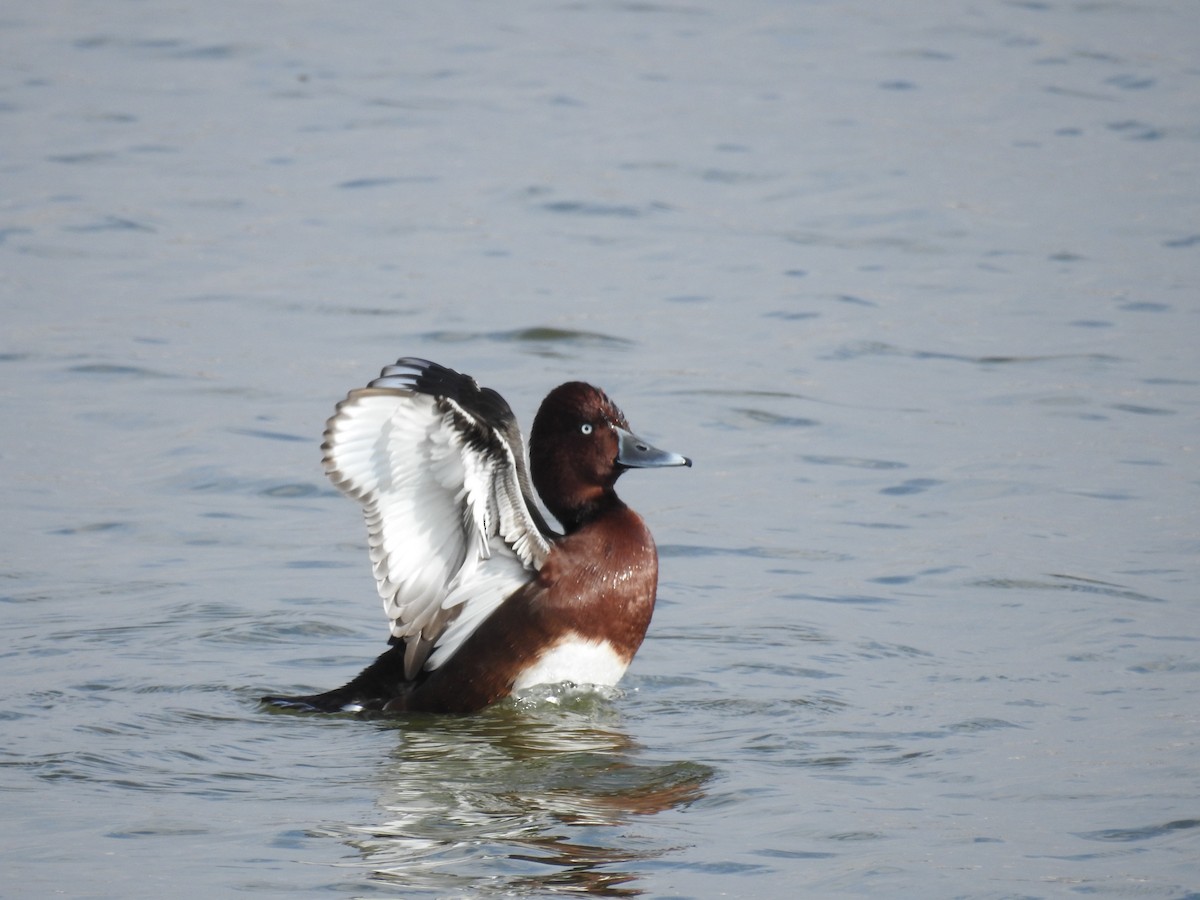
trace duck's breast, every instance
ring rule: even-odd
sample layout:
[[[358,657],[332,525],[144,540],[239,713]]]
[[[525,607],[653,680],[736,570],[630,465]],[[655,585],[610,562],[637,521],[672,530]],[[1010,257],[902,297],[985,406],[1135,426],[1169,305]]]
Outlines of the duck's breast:
[[[569,535],[556,544],[537,579],[541,590],[533,602],[538,617],[553,637],[518,676],[513,688],[517,690],[537,684],[569,681],[579,684],[614,685],[623,676],[645,635],[653,612],[657,583],[657,556],[652,537],[639,516],[623,507]]]

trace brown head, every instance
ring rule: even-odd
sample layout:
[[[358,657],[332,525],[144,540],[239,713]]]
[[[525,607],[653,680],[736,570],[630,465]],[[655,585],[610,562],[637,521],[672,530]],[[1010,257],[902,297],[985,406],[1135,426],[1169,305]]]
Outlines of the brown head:
[[[632,433],[624,415],[602,390],[581,382],[568,382],[554,389],[544,400],[535,418],[530,436],[530,466],[533,483],[546,507],[570,533],[610,505],[620,503],[613,489],[616,480],[626,469],[637,467],[690,466],[692,462],[685,457],[655,448]]]

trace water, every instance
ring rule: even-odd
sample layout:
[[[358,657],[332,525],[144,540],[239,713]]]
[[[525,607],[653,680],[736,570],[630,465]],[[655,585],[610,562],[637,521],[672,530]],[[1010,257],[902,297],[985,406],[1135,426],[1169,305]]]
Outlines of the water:
[[[946,3],[565,4],[23,4],[0,19],[3,503],[2,895],[7,896],[545,896],[1193,897],[1200,891],[1197,371],[1200,192],[1200,9],[1186,3]],[[616,697],[549,694],[468,717],[368,721],[271,713],[257,696],[334,687],[374,655],[384,639],[356,510],[322,478],[319,434],[334,402],[400,354],[427,355],[503,391],[526,426],[547,389],[572,377],[603,385],[647,439],[696,458],[694,470],[628,474],[621,492],[650,522],[662,550],[661,601],[648,640]]]

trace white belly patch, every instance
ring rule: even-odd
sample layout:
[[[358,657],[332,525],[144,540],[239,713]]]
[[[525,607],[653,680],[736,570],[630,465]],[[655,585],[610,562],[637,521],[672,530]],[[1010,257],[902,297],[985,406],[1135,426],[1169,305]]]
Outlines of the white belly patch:
[[[607,641],[592,641],[583,639],[576,635],[571,635],[545,651],[534,665],[523,671],[514,684],[513,690],[518,691],[541,684],[553,684],[568,682],[580,685],[613,686],[620,680],[628,665],[623,658],[616,653]]]

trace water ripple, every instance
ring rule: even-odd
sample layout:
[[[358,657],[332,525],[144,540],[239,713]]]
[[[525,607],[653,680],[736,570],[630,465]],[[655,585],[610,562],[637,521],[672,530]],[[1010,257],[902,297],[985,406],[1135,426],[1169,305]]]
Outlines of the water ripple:
[[[1030,579],[996,578],[982,579],[972,582],[973,586],[1013,590],[1040,590],[1067,591],[1100,595],[1144,602],[1163,603],[1164,599],[1137,592],[1120,585],[1082,577],[1062,574],[1049,574],[1050,581],[1039,581]]]
[[[540,355],[549,356],[565,356],[566,352],[557,350],[558,345],[567,348],[592,347],[619,349],[635,346],[635,342],[623,337],[598,332],[542,326],[537,326],[503,331],[481,332],[459,331],[441,331],[425,333],[422,339],[440,343],[461,343],[479,341],[522,344]]]
[[[877,356],[886,357],[893,356],[919,360],[944,360],[991,366],[996,365],[1037,364],[1077,360],[1104,363],[1120,362],[1121,358],[1110,354],[1094,353],[1041,354],[1035,355],[988,355],[976,356],[902,347],[879,341],[859,341],[845,344],[827,358],[838,360],[849,360]]]
[[[1091,840],[1111,842],[1133,842],[1154,839],[1178,832],[1200,828],[1200,819],[1181,819],[1160,824],[1131,828],[1105,829],[1087,832],[1076,832],[1077,836],[1087,840]]]

